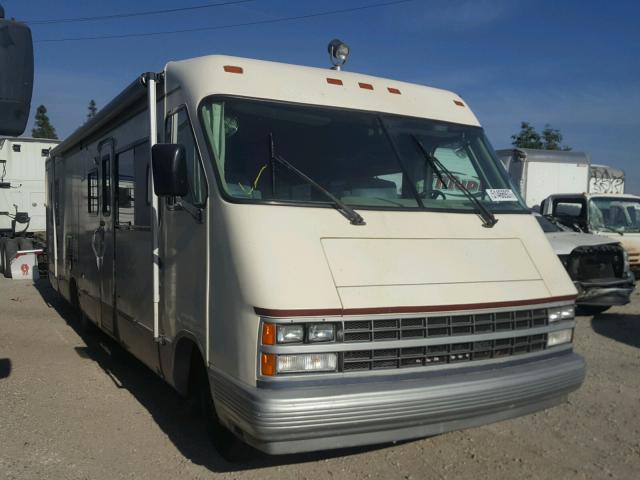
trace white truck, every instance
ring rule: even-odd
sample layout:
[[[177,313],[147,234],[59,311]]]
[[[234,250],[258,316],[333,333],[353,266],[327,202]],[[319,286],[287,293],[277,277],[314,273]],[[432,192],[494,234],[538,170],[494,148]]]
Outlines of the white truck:
[[[45,163],[50,150],[61,142],[56,140],[27,138],[12,138],[0,138],[0,272],[11,278],[11,263],[19,251],[26,251],[44,247],[44,240],[46,228],[45,205]]]
[[[591,162],[588,154],[581,152],[557,151],[517,148],[497,150],[497,154],[507,170],[512,181],[519,190],[527,205],[532,208],[538,207],[545,198],[554,193],[577,192],[587,192],[589,187]]]

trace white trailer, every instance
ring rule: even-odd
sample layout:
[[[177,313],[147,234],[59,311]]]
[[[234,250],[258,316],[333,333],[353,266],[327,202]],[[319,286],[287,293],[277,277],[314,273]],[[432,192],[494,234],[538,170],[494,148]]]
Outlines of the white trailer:
[[[495,151],[509,173],[512,181],[518,188],[527,205],[532,208],[537,208],[545,198],[552,194],[560,193],[587,192],[589,187],[591,162],[589,156],[584,152],[542,150],[519,148],[515,148]]]
[[[532,215],[516,194],[470,107],[453,92],[355,73],[223,56],[208,56],[168,63],[162,72],[142,75],[92,119],[53,150],[47,163],[49,268],[51,284],[90,321],[118,341],[181,393],[198,400],[217,447],[229,455],[243,447],[239,439],[271,454],[335,448],[415,438],[518,416],[558,404],[584,381],[585,363],[572,349],[575,288]]]
[[[46,228],[45,189],[45,163],[51,149],[60,143],[56,140],[29,138],[24,137],[16,138],[0,138],[0,273],[4,273],[7,278],[11,276],[11,263],[19,251],[33,250],[35,246],[42,250]],[[33,278],[30,273],[29,278]]]

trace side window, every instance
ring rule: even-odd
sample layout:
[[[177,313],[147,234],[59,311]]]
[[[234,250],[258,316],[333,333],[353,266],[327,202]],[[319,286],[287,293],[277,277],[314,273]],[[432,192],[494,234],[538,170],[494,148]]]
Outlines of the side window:
[[[117,222],[121,225],[150,226],[150,204],[147,200],[149,195],[148,177],[149,165],[149,145],[146,141],[131,148],[121,152],[116,156],[117,180],[116,190],[117,210]]]
[[[189,118],[186,109],[182,108],[168,119],[165,131],[165,141],[170,141],[174,143],[182,144],[185,148],[189,190],[188,194],[182,198],[196,206],[204,206],[207,196],[207,187],[203,169]]]
[[[88,173],[87,178],[87,209],[88,213],[96,215],[98,214],[99,199],[98,196],[98,174],[97,167]]]
[[[135,220],[134,211],[137,197],[135,189],[134,162],[134,150],[130,149],[119,153],[116,157],[117,181],[116,189],[117,211],[117,220],[118,224],[122,224],[135,225]]]

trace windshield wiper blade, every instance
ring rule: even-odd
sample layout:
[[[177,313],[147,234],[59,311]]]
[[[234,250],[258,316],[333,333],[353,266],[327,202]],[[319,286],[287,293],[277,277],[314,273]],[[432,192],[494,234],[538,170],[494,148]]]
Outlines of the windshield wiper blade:
[[[274,136],[271,132],[269,135],[270,145],[270,159],[277,162],[295,174],[331,200],[336,209],[354,225],[366,225],[366,224],[362,216],[335,196],[329,191],[308,176],[290,163],[280,155],[276,153],[275,148]]]
[[[483,226],[487,228],[492,228],[498,221],[492,213],[459,181],[455,175],[442,164],[435,156],[428,152],[417,137],[413,134],[410,135],[414,141],[426,160],[430,163],[439,179],[444,185],[446,185],[442,178],[442,173],[449,177],[456,187],[462,191],[465,195],[475,206],[478,214],[483,222]]]

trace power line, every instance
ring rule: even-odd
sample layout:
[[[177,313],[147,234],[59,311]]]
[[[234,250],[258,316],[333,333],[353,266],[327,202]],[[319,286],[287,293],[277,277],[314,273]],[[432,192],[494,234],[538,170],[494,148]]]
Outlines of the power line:
[[[72,23],[119,19],[133,17],[137,17],[162,14],[211,8],[216,7],[233,5],[251,2],[256,0],[234,0],[217,3],[202,4],[186,7],[180,7],[168,9],[142,11],[107,15],[83,17],[78,17],[51,19],[29,20],[23,22],[32,25],[43,25],[65,23]]]
[[[285,17],[241,23],[204,27],[165,31],[147,32],[110,35],[104,35],[77,37],[68,37],[64,38],[35,40],[34,43],[48,43],[74,41],[129,38],[156,36],[173,34],[219,30],[240,27],[252,26],[286,22],[339,14],[395,5],[412,2],[417,0],[396,0],[391,1],[375,3],[358,7],[354,7],[313,13],[309,14]]]

